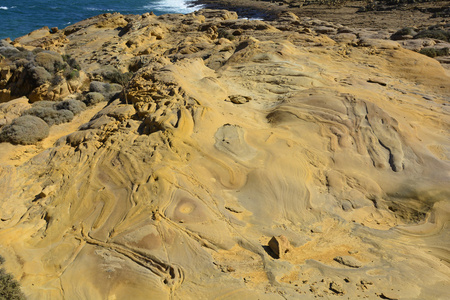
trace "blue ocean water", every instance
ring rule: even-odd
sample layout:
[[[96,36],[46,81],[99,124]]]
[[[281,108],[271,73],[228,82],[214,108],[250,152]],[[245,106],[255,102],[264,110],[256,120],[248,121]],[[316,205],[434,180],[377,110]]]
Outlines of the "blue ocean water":
[[[200,8],[188,7],[184,0],[0,0],[0,40],[9,37],[13,39],[28,33],[43,26],[63,28],[69,25],[93,16],[104,13],[119,12],[123,14],[141,14],[152,11],[157,15],[168,13],[189,13]]]

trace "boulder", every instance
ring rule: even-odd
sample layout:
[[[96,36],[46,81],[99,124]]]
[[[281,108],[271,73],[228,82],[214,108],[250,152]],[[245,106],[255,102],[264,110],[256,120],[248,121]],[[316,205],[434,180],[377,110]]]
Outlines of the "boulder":
[[[283,258],[292,248],[291,244],[290,243],[286,237],[282,235],[281,235],[277,237],[273,236],[269,242],[268,245],[269,247],[273,252],[277,258]]]

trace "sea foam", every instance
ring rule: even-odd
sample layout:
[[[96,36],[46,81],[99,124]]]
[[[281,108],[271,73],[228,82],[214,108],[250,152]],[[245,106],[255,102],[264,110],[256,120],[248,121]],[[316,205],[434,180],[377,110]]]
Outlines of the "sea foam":
[[[155,2],[150,5],[149,5],[144,6],[144,9],[150,10],[155,9],[179,13],[190,13],[194,11],[198,10],[202,8],[201,6],[191,6],[187,5],[186,1],[182,0],[164,0],[156,2]]]

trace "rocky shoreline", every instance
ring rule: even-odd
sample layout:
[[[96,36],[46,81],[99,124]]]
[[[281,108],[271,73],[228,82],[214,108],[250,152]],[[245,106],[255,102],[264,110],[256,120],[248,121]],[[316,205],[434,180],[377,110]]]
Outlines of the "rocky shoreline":
[[[432,56],[446,52],[448,27],[436,27],[388,29],[359,28],[282,11],[271,21],[240,19],[233,11],[204,9],[187,15],[139,15],[103,14],[61,29],[43,28],[13,41],[0,42],[0,256],[6,258],[3,267],[19,281],[27,299],[316,299],[446,299],[450,282],[448,225],[450,220],[450,98],[450,77],[444,55]]]
[[[276,18],[277,15],[284,12],[292,12],[300,17],[311,17],[356,28],[366,28],[398,30],[405,27],[415,27],[422,28],[440,24],[447,24],[450,17],[449,7],[450,1],[418,2],[411,3],[398,1],[398,4],[385,5],[383,1],[375,1],[371,2],[365,1],[328,1],[311,1],[289,0],[272,1],[266,0],[192,0],[191,3],[197,5],[202,5],[206,8],[219,9],[226,9],[235,11],[242,17],[255,18],[269,20]]]

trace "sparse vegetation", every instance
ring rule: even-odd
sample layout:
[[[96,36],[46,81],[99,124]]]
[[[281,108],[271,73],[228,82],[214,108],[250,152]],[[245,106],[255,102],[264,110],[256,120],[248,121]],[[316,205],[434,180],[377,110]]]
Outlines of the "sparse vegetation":
[[[92,81],[90,84],[90,92],[95,92],[100,93],[104,96],[107,101],[114,99],[118,96],[123,89],[122,85],[117,84],[113,84],[97,81]]]
[[[64,69],[65,64],[62,58],[58,53],[49,51],[43,51],[39,53],[34,57],[34,61],[35,65],[40,66],[46,69],[49,73],[53,73],[53,74],[59,71]]]
[[[3,126],[0,131],[0,142],[9,142],[13,144],[24,144],[22,145],[34,144],[39,141],[45,138],[49,135],[49,127],[46,122],[39,118],[35,116],[30,115],[26,115],[20,117],[13,120],[11,124]]]
[[[34,103],[32,108],[24,112],[24,115],[30,115],[35,116],[41,119],[46,122],[49,126],[56,125],[68,122],[72,120],[75,115],[86,109],[86,105],[82,102],[74,99],[69,99],[61,102],[42,101]]]
[[[44,68],[39,66],[35,67],[34,66],[30,66],[30,72],[33,79],[36,85],[40,86],[41,85],[52,80],[52,75]]]
[[[24,112],[24,115],[28,115],[37,117],[41,119],[50,126],[64,123],[69,122],[73,119],[74,115],[70,110],[57,110],[52,107],[34,107]]]
[[[62,59],[73,69],[77,70],[81,70],[81,67],[77,61],[69,55],[62,55]]]
[[[419,32],[418,34],[414,36],[415,39],[420,38],[431,38],[440,40],[445,41],[450,41],[450,30],[439,29],[431,29],[433,28],[425,30]]]
[[[396,40],[402,39],[403,36],[415,36],[417,33],[415,29],[411,27],[406,27],[399,30],[393,34],[391,35],[391,39]]]
[[[367,4],[366,6],[361,8],[360,11],[385,11],[392,10],[403,5],[408,4],[413,4],[429,2],[439,2],[443,0],[367,0]]]
[[[20,286],[18,282],[14,279],[12,275],[7,273],[6,272],[3,268],[0,268],[0,300],[21,300],[26,298],[20,289]],[[0,258],[0,266],[4,263],[4,259],[1,255]]]
[[[9,89],[13,98],[30,95],[34,89],[47,83],[51,87],[61,85],[67,80],[75,80],[80,77],[80,73],[81,67],[75,59],[67,55],[61,55],[57,52],[49,51],[39,48],[30,51],[20,47],[15,47],[5,41],[0,44],[0,54],[3,58],[2,63],[9,65],[10,70],[14,73],[7,82],[3,82],[3,88]]]
[[[418,52],[425,55],[426,55],[432,58],[439,56],[446,56],[450,55],[450,49],[446,47],[447,48],[442,48],[438,49],[434,48],[423,48],[423,49]]]
[[[66,78],[67,80],[71,80],[79,78],[80,76],[79,70],[75,69],[71,70],[71,71],[67,73]]]
[[[117,71],[117,72],[108,73],[107,77],[104,78],[112,83],[116,83],[119,84],[123,86],[126,86],[132,78],[133,74],[132,72],[121,73]]]
[[[124,73],[116,72],[118,73],[112,73],[110,78],[109,79],[112,83],[116,83],[121,85],[125,102],[128,104],[127,95],[127,89],[130,81],[133,76],[133,74],[132,72],[128,72]]]
[[[74,99],[69,99],[58,103],[56,103],[55,108],[58,110],[67,110],[71,111],[74,115],[78,114],[84,110],[86,109],[86,105],[82,102]]]
[[[105,100],[105,98],[103,94],[96,92],[90,92],[86,94],[86,98],[82,101],[88,106],[90,106],[96,104]]]
[[[94,78],[98,78],[100,77],[105,81],[109,82],[110,86],[106,83],[95,81],[91,82],[91,86],[90,91],[102,93],[108,101],[111,100],[117,96],[119,96],[119,93],[123,91],[123,95],[127,103],[126,91],[131,80],[134,75],[134,72],[128,72],[122,73],[118,70],[111,66],[107,66],[109,67],[104,67],[97,70],[93,73]],[[111,88],[115,89],[114,90],[114,94],[110,91],[107,90]],[[119,84],[120,89],[116,89]]]

